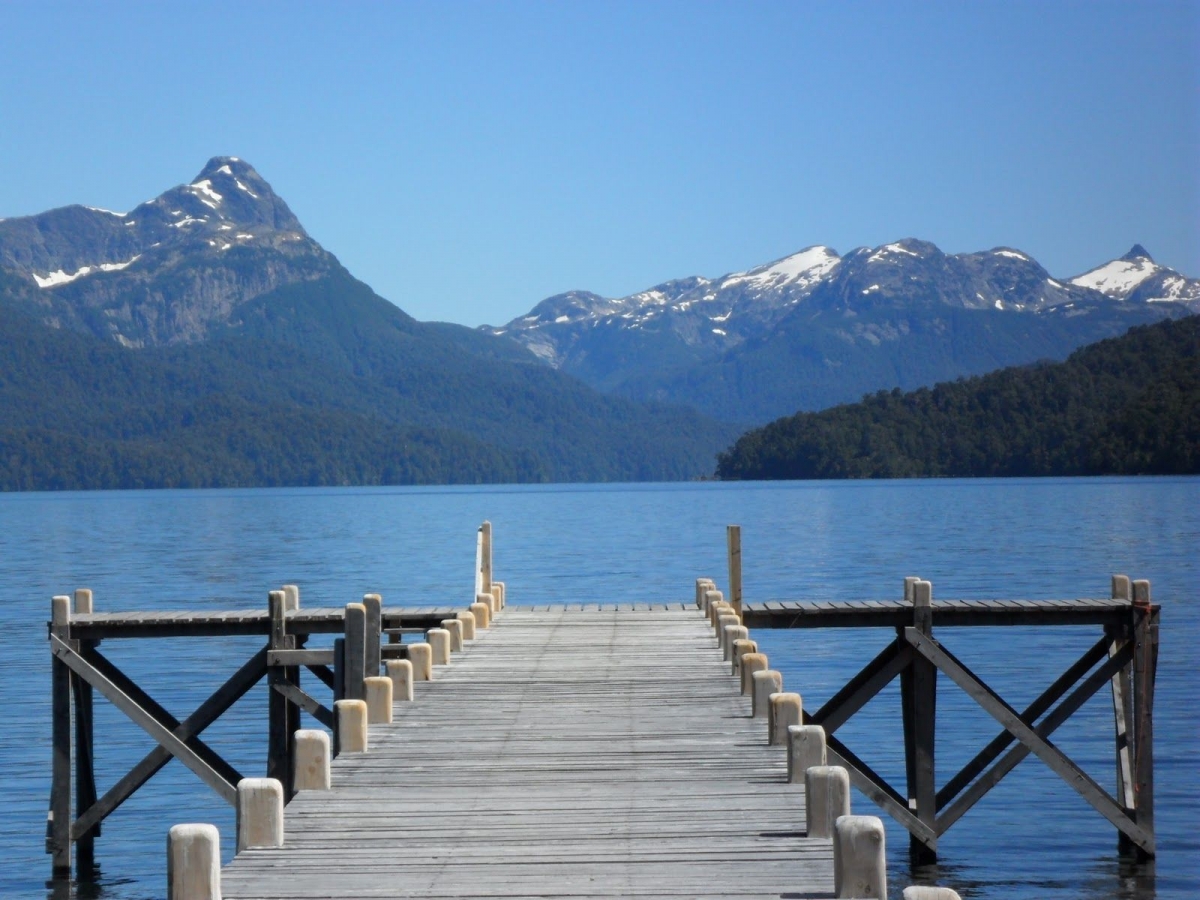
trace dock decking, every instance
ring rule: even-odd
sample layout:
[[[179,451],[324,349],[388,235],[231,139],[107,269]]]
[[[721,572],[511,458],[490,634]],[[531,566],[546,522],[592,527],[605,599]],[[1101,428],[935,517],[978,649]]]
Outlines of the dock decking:
[[[333,790],[301,792],[287,805],[284,848],[243,850],[221,874],[225,900],[399,897],[535,897],[584,899],[608,897],[771,898],[833,896],[832,843],[805,837],[804,785],[786,783],[786,747],[768,745],[765,719],[753,719],[705,618],[689,605],[529,608],[509,606],[494,629],[484,633],[419,691],[414,702],[396,704],[394,724],[372,726],[368,754],[343,754],[333,761]]]

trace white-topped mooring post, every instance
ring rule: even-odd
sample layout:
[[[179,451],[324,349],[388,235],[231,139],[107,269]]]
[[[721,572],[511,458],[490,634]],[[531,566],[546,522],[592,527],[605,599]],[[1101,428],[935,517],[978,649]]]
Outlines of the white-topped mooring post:
[[[788,783],[804,783],[806,769],[827,765],[827,752],[825,731],[822,726],[801,724],[788,727]]]
[[[362,753],[368,751],[368,711],[366,701],[354,699],[335,701],[337,753]]]
[[[729,613],[722,613],[718,618],[716,630],[716,634],[718,642],[718,646],[722,651],[723,657],[727,659],[726,650],[726,629],[730,627],[735,627],[740,626],[740,619],[730,611]]]
[[[79,588],[74,591],[74,615],[87,615],[93,613],[93,590],[86,588]]]
[[[301,729],[294,732],[294,761],[293,788],[296,792],[303,790],[329,790],[331,786],[331,741],[328,733],[318,729]]]
[[[221,900],[220,853],[218,828],[210,824],[178,824],[169,829],[167,841],[168,860],[167,865],[167,900]]]
[[[839,898],[873,898],[877,900],[886,900],[887,893],[885,835],[883,823],[878,817],[846,815],[838,818],[835,823],[833,844],[834,854],[835,896]]]
[[[271,778],[244,778],[238,781],[236,811],[237,852],[252,848],[278,848],[284,845],[284,803],[283,786],[278,780]]]
[[[369,676],[364,680],[365,702],[367,704],[369,724],[384,724],[392,722],[393,686],[393,679],[389,676]]]
[[[475,617],[475,626],[477,630],[487,630],[490,626],[490,604],[481,602],[476,602],[470,605],[469,610]]]
[[[828,840],[834,837],[834,824],[838,818],[850,814],[850,788],[848,772],[845,768],[837,766],[816,766],[807,768],[803,774],[806,797],[806,828],[808,837]]]
[[[792,692],[778,692],[770,695],[768,717],[768,744],[786,746],[788,742],[789,727],[801,725],[802,717],[802,698],[800,694]]]
[[[405,660],[388,660],[385,665],[387,676],[393,681],[393,702],[411,702],[414,696],[413,689],[413,667],[411,661]]]
[[[489,611],[489,615],[494,618],[498,611],[498,603],[495,594],[488,592],[481,592],[476,595],[474,603],[486,605]]]
[[[1123,600],[1131,603],[1133,599],[1131,579],[1126,575],[1116,574],[1111,577],[1111,595],[1112,599]]]
[[[924,886],[911,886],[905,888],[902,893],[903,900],[961,900],[960,895],[952,889],[944,887]]]
[[[752,717],[766,719],[768,715],[771,694],[782,691],[782,674],[774,670],[763,670],[752,673]]]
[[[740,674],[741,669],[742,659],[746,654],[758,652],[758,646],[756,641],[748,638],[739,638],[732,641],[731,664],[731,674],[736,676]]]
[[[300,594],[299,587],[294,584],[286,584],[281,587],[284,593],[284,606],[285,612],[298,610],[300,606]]]
[[[705,592],[703,606],[702,608],[705,615],[711,619],[713,605],[720,602],[723,602],[724,598],[722,592],[718,590],[715,587]]]
[[[492,586],[492,593],[496,598],[498,610],[503,610],[506,605],[506,584],[502,581],[493,581]]]
[[[704,594],[709,590],[715,590],[715,584],[711,578],[705,577],[698,577],[695,581],[695,604],[698,609],[703,610],[704,606]]]
[[[450,639],[450,648],[451,652],[461,652],[463,649],[463,622],[458,619],[448,619],[440,621],[441,627],[449,633]]]
[[[759,652],[753,652],[743,654],[740,668],[741,678],[741,694],[753,697],[753,677],[756,673],[764,671],[768,668],[768,660],[767,655]]]
[[[426,640],[431,648],[431,662],[433,666],[450,665],[451,645],[451,634],[446,629],[439,628],[426,631]]]
[[[476,636],[475,623],[475,616],[473,612],[467,611],[461,611],[456,614],[456,618],[462,623],[463,635],[463,641],[474,640]]]
[[[735,645],[736,641],[748,639],[748,630],[745,626],[738,624],[726,625],[723,631],[723,661],[732,661],[734,657]]]
[[[414,681],[433,681],[432,647],[427,643],[421,642],[407,645],[408,660],[412,665],[412,675]]]

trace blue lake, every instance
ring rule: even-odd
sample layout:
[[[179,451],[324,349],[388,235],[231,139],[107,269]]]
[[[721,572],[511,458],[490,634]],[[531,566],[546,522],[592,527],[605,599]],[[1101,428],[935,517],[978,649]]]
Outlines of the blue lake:
[[[527,486],[0,494],[0,599],[7,623],[0,633],[8,712],[0,737],[0,769],[7,775],[7,812],[0,819],[0,897],[50,897],[43,843],[50,771],[49,654],[44,634],[51,596],[87,586],[95,591],[96,611],[265,607],[267,592],[286,582],[300,584],[304,606],[340,605],[378,591],[388,605],[464,605],[472,599],[476,526],[486,517],[494,524],[496,576],[506,581],[510,603],[690,601],[698,574],[725,584],[725,525],[742,525],[745,596],[753,600],[894,598],[902,595],[903,576],[918,575],[934,583],[936,635],[1018,707],[1034,697],[1099,636],[1097,630],[1068,628],[937,629],[936,598],[1061,598],[1107,596],[1112,572],[1150,579],[1163,612],[1156,712],[1158,862],[1151,867],[1128,867],[1117,858],[1115,829],[1032,756],[941,839],[938,879],[968,898],[1179,898],[1200,896],[1200,845],[1194,820],[1200,804],[1200,721],[1192,709],[1200,641],[1200,478]],[[123,900],[165,896],[165,830],[180,821],[212,821],[232,845],[232,811],[179,763],[172,763],[105,822],[97,850],[101,881],[88,895]],[[182,719],[261,644],[251,638],[106,642],[101,649]],[[789,690],[799,690],[813,710],[893,637],[889,632],[824,630],[755,632]],[[837,733],[895,784],[903,784],[903,752],[895,684]],[[939,680],[939,784],[994,735],[996,724],[945,679]],[[1111,700],[1103,690],[1055,735],[1055,742],[1110,791],[1114,782]],[[261,774],[265,764],[265,686],[258,686],[204,736],[247,775]],[[101,792],[153,747],[149,738],[97,698],[97,782]],[[907,834],[886,816],[894,896],[908,883]],[[855,812],[878,813],[870,802],[856,794]]]

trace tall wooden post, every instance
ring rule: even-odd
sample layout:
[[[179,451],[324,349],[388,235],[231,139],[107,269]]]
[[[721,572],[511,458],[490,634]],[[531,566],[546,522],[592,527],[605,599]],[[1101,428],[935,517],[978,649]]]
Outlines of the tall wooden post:
[[[365,695],[363,682],[366,675],[365,651],[366,647],[367,615],[366,607],[360,603],[350,603],[345,606],[344,639],[344,699],[353,700],[363,700]]]
[[[1133,780],[1132,745],[1134,704],[1131,686],[1131,665],[1126,665],[1111,678],[1111,688],[1114,718],[1114,738],[1116,773],[1116,801],[1131,817],[1135,816],[1136,805]],[[1114,657],[1132,637],[1130,624],[1122,626],[1109,626],[1104,630],[1109,641],[1108,657]],[[1132,602],[1132,587],[1129,577],[1115,574],[1112,578],[1111,598]],[[1118,852],[1124,856],[1136,854],[1135,846],[1125,833],[1118,830]]]
[[[299,725],[298,709],[276,689],[276,685],[287,683],[293,674],[288,667],[272,666],[268,668],[268,736],[267,777],[275,779],[286,786],[290,794],[293,781],[291,770],[293,755],[293,736]],[[287,597],[284,591],[270,591],[268,598],[270,624],[269,649],[276,650],[294,649],[294,640],[287,632],[286,621]]]
[[[75,817],[79,818],[96,802],[97,796],[94,771],[94,744],[93,687],[83,679],[73,674],[71,678],[75,712],[75,743],[74,747],[75,779]],[[77,835],[75,842],[75,870],[78,881],[90,882],[94,877],[94,839],[100,835],[101,826],[98,822],[85,834]],[[89,615],[93,612],[93,595],[90,589],[77,589],[74,594],[74,614]],[[93,648],[99,641],[80,641],[81,652]]]
[[[906,775],[906,791],[909,810],[915,812],[916,807],[915,784],[916,786],[915,756],[912,750],[914,743],[914,719],[913,670],[911,665],[905,667],[900,674],[901,711],[905,753]],[[910,608],[913,603],[913,585],[921,579],[915,576],[909,576],[904,579],[903,591],[904,603]],[[907,646],[907,642],[904,637],[905,626],[901,625],[896,628],[897,651]]]
[[[52,874],[55,879],[69,879],[71,868],[71,843],[70,839],[72,782],[71,673],[65,662],[52,655],[52,759],[51,790],[47,834],[47,851],[52,857]],[[63,595],[52,597],[51,634],[64,641],[70,642],[71,597]]]
[[[911,756],[910,769],[914,775],[908,791],[915,800],[915,813],[918,819],[936,832],[935,733],[937,668],[924,657],[915,656],[912,665],[912,742],[906,749],[906,756]],[[912,584],[913,598],[913,627],[923,635],[932,637],[932,587],[929,581],[917,581]],[[910,858],[915,866],[936,862],[936,845],[932,847],[910,836]]]
[[[1134,642],[1133,665],[1134,723],[1133,747],[1134,755],[1133,767],[1135,816],[1137,824],[1154,835],[1153,730],[1153,711],[1159,635],[1159,610],[1151,606],[1150,581],[1140,580],[1133,582]],[[1138,848],[1138,858],[1144,860],[1155,856],[1155,847],[1148,849]]]
[[[364,636],[364,677],[379,676],[381,661],[380,645],[381,641],[381,609],[382,599],[380,594],[365,594],[362,603],[365,608],[366,616]]]
[[[727,525],[727,534],[728,584],[730,595],[730,601],[735,611],[740,618],[743,612],[741,538],[740,525]]]
[[[480,527],[481,540],[480,545],[480,561],[478,585],[476,593],[490,594],[492,589],[493,568],[492,551],[492,526],[490,522],[485,520]]]

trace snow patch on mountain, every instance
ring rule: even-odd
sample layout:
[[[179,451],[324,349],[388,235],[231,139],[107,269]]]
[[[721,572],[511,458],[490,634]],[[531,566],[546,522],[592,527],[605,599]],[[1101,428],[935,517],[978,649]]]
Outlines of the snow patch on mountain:
[[[84,266],[69,274],[61,269],[51,272],[44,276],[34,273],[32,277],[39,287],[43,289],[58,287],[97,272],[111,272],[123,270],[140,258],[141,253],[122,263],[103,263],[93,266]]]

